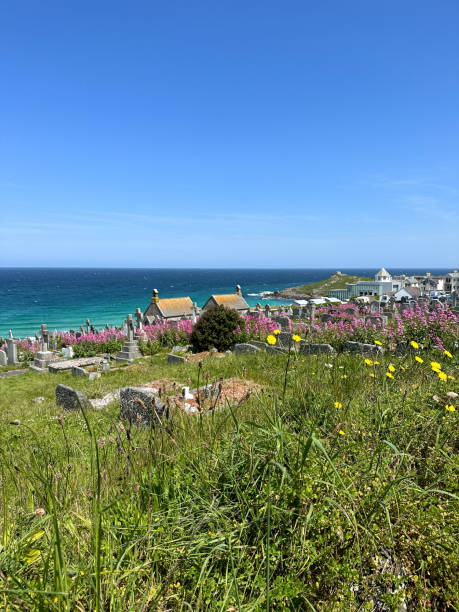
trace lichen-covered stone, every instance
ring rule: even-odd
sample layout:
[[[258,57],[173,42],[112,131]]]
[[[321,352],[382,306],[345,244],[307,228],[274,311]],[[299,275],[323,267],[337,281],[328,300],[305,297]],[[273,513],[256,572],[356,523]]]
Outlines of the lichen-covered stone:
[[[80,391],[61,384],[56,387],[56,403],[67,411],[73,411],[83,409],[85,410],[91,408],[91,405],[88,398]]]
[[[170,353],[167,355],[167,359],[168,363],[173,364],[177,364],[184,363],[188,362],[186,358],[175,354]]]
[[[159,422],[164,418],[168,418],[168,408],[166,404],[162,402],[158,395],[157,390],[151,388],[127,387],[120,389],[120,418],[139,425],[151,425]]]
[[[237,354],[254,354],[259,352],[260,348],[257,347],[247,343],[239,343],[241,344],[236,344],[234,347],[234,353]]]
[[[378,355],[384,353],[381,347],[377,345],[372,344],[368,344],[356,342],[346,341],[343,346],[343,350],[361,354],[366,355]]]
[[[323,354],[332,354],[336,352],[334,348],[329,344],[308,344],[301,340],[299,351],[302,354],[312,355]]]

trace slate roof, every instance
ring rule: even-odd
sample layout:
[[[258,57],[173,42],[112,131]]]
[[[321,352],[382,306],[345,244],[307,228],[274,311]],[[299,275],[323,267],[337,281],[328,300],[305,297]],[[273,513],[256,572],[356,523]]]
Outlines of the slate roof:
[[[422,296],[421,295],[421,289],[418,287],[412,287],[406,286],[399,291],[401,291],[405,290],[406,291],[414,298]]]

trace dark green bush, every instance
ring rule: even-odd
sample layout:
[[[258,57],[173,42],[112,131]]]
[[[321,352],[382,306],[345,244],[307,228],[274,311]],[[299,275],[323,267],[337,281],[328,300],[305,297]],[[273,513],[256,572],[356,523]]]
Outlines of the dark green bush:
[[[221,351],[227,350],[236,343],[246,340],[245,325],[243,320],[235,310],[229,309],[222,306],[217,306],[204,312],[194,327],[190,337],[190,342],[194,351],[197,352],[208,350],[214,347]]]

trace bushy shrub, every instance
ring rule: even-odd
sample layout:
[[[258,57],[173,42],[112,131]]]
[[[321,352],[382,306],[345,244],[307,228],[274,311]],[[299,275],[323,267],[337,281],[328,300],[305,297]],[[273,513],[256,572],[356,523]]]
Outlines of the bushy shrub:
[[[245,325],[243,320],[235,310],[229,309],[222,306],[217,306],[204,312],[194,327],[190,337],[190,342],[195,352],[204,351],[214,347],[221,351],[227,350],[236,343],[246,340]]]

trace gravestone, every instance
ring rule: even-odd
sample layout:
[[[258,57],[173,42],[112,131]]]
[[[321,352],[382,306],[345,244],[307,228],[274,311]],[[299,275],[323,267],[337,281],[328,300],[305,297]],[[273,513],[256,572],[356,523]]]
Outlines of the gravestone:
[[[10,365],[18,365],[19,363],[18,359],[17,358],[17,348],[16,341],[11,337],[10,336],[7,340],[7,364]]]
[[[361,354],[366,355],[379,355],[383,353],[383,349],[379,346],[374,344],[370,344],[348,341],[346,341],[343,346],[343,351],[347,351]]]
[[[86,333],[89,333],[90,331],[90,320],[88,319],[86,319]]]
[[[239,343],[234,346],[234,353],[237,354],[254,354],[259,352],[260,350],[259,348],[251,344],[245,343]]]
[[[122,361],[133,362],[137,358],[142,356],[136,340],[134,338],[134,328],[132,315],[128,313],[126,320],[126,328],[127,338],[120,352],[116,356],[116,361]]]
[[[293,344],[292,336],[291,332],[283,331],[276,336],[277,340],[277,345],[281,347],[291,347]]]
[[[307,355],[330,354],[332,354],[336,352],[334,348],[329,344],[308,344],[303,340],[301,340],[300,343],[299,353]]]
[[[331,321],[332,318],[330,314],[324,314],[322,315],[321,316],[321,321],[322,323],[326,323],[330,321]]]
[[[5,366],[6,366],[8,362],[7,357],[7,353],[4,351],[0,349],[0,367]]]
[[[56,388],[56,403],[67,411],[73,411],[82,409],[86,410],[91,408],[91,404],[86,396],[80,391],[65,385],[59,384]]]
[[[373,313],[379,313],[380,311],[380,305],[379,301],[372,301],[370,304],[370,312]]]
[[[71,372],[72,376],[80,377],[84,377],[88,375],[89,374],[87,370],[85,368],[77,366],[73,366]]]
[[[129,423],[147,426],[160,423],[163,418],[168,418],[169,414],[168,408],[166,404],[162,402],[158,395],[157,390],[145,388],[127,387],[120,389],[120,419],[129,421]]]
[[[265,348],[269,345],[266,343],[261,341],[251,340],[247,342],[249,344],[260,349],[267,349]]]
[[[29,366],[34,370],[40,372],[46,372],[49,364],[54,359],[53,355],[49,350],[49,332],[46,325],[42,323],[40,333],[42,337],[41,342],[41,350],[36,353],[34,357],[33,365]]]
[[[187,359],[186,358],[179,355],[171,353],[167,355],[167,359],[168,363],[173,364],[186,363]]]
[[[137,321],[137,326],[136,335],[138,336],[142,335],[143,329],[143,325],[142,321],[143,317],[143,314],[140,308],[136,308],[135,316]]]

